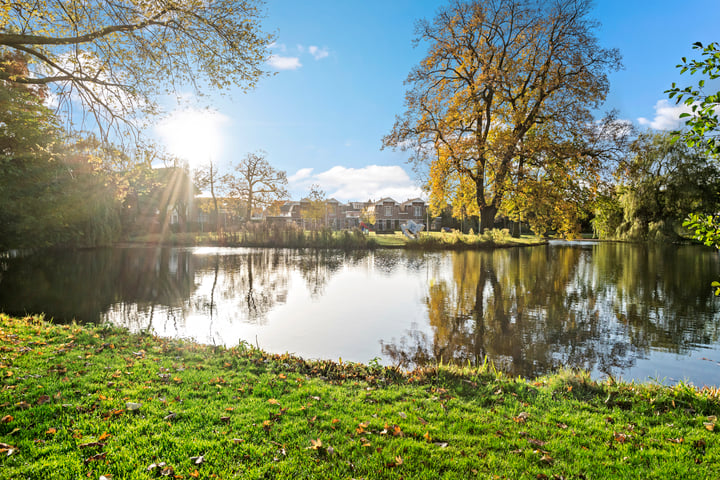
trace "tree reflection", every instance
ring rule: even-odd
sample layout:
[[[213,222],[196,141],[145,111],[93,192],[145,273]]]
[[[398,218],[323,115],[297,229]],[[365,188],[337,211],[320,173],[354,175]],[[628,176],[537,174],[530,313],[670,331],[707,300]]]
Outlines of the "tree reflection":
[[[673,251],[659,248],[609,244],[599,244],[590,247],[556,246],[483,252],[464,252],[453,256],[451,274],[430,282],[425,300],[432,336],[414,329],[397,343],[382,344],[383,354],[399,365],[418,365],[430,362],[477,363],[487,357],[501,370],[517,375],[532,377],[566,366],[610,373],[630,366],[651,348],[682,353],[692,344],[715,342],[718,338],[717,308],[708,285],[702,285],[717,267],[717,260],[700,254],[697,248]]]

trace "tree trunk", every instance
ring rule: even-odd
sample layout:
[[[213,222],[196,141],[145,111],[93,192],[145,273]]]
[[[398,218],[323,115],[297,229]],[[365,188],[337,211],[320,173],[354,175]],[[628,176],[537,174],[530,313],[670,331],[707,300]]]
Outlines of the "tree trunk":
[[[520,221],[512,221],[511,224],[511,233],[513,238],[520,238],[521,234],[521,226]]]
[[[485,205],[481,210],[480,214],[480,218],[479,233],[483,232],[487,229],[492,229],[494,226],[494,222],[498,209],[495,205]]]

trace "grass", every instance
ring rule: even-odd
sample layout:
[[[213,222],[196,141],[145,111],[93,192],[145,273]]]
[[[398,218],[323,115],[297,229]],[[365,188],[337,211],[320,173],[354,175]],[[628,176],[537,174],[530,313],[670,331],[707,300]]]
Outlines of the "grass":
[[[672,387],[591,381],[586,375],[568,372],[533,380],[508,379],[487,365],[474,369],[437,366],[409,372],[381,366],[305,360],[288,355],[271,355],[244,344],[228,349],[128,333],[117,328],[69,325],[55,326],[33,316],[21,320],[0,314],[0,478],[60,479],[233,478],[371,478],[375,479],[498,478],[558,479],[625,478],[720,478],[720,444],[715,427],[720,406],[717,389],[699,389],[683,384]]]

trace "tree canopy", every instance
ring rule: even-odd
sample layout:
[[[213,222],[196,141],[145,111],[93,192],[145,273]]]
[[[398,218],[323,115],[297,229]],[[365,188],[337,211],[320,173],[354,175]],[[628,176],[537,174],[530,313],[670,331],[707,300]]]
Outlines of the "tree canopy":
[[[688,129],[683,132],[675,132],[691,147],[696,145],[704,147],[706,153],[717,159],[720,158],[720,121],[718,117],[720,104],[720,91],[707,93],[706,88],[706,80],[716,80],[720,78],[720,44],[714,42],[704,47],[701,42],[696,42],[692,48],[701,51],[702,58],[698,60],[682,57],[682,63],[677,65],[681,73],[689,72],[692,76],[697,73],[706,77],[699,80],[696,86],[680,87],[673,83],[671,89],[666,91],[671,99],[675,98],[677,103],[683,103],[692,108],[692,113],[681,113],[680,118],[687,118],[686,123]]]
[[[547,2],[524,0],[501,0],[473,1],[453,0],[449,6],[441,9],[433,21],[420,21],[416,29],[418,44],[428,45],[428,53],[407,77],[406,113],[397,119],[390,134],[383,139],[384,146],[410,149],[417,164],[429,164],[429,188],[433,205],[454,200],[453,191],[474,202],[481,217],[481,229],[492,227],[495,216],[509,193],[525,182],[525,167],[531,163],[544,170],[560,167],[571,174],[578,174],[594,165],[589,161],[598,157],[597,140],[603,138],[594,126],[591,110],[599,107],[604,100],[609,87],[607,72],[621,66],[618,50],[601,48],[593,34],[597,23],[588,18],[591,8],[590,0],[558,0]]]
[[[245,218],[249,221],[255,208],[262,208],[269,207],[274,201],[288,197],[286,188],[287,182],[287,175],[285,171],[278,170],[271,165],[266,158],[266,152],[260,151],[256,153],[248,153],[235,167],[235,175],[231,174],[224,177],[223,180],[227,185],[230,196],[237,198],[245,205]]]
[[[50,0],[39,2],[32,0],[15,0],[0,4],[0,54],[23,52],[29,62],[29,72],[0,71],[0,80],[17,84],[49,86],[58,106],[71,113],[73,104],[82,106],[84,112],[90,112],[96,125],[105,133],[109,128],[130,125],[137,120],[136,111],[144,114],[157,112],[156,95],[177,92],[178,87],[190,85],[198,90],[206,84],[213,88],[223,88],[233,85],[251,89],[264,73],[261,67],[268,55],[267,48],[274,38],[260,30],[261,0]]]

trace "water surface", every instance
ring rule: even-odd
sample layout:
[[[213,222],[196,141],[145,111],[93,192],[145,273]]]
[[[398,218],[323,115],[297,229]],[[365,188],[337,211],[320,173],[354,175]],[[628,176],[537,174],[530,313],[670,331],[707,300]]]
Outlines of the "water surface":
[[[550,372],[563,366],[588,369],[598,378],[609,374],[629,379],[720,385],[720,299],[714,297],[710,283],[720,276],[719,256],[712,250],[694,246],[668,247],[590,242],[556,243],[546,246],[471,252],[422,253],[393,250],[354,253],[301,251],[277,249],[171,248],[119,248],[0,259],[0,309],[14,315],[40,311],[60,321],[108,322],[161,335],[190,338],[206,343],[230,345],[247,342],[273,352],[290,352],[306,357],[367,362],[378,357],[383,364],[418,365],[430,362],[476,363],[486,356],[501,370],[530,377]]]

